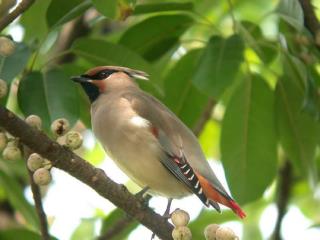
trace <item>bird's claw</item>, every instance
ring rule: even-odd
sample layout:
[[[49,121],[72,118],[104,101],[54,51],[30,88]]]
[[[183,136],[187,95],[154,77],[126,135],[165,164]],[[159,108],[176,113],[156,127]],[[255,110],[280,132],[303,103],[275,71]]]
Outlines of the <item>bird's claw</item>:
[[[142,190],[135,194],[135,197],[138,198],[139,202],[141,203],[144,208],[148,207],[149,199],[150,201],[151,196],[145,193],[150,189],[148,186],[142,189]]]

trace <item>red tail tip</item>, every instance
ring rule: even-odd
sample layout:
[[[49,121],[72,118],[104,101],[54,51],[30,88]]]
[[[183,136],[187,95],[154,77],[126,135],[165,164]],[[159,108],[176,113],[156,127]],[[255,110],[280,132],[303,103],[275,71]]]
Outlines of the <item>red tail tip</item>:
[[[246,217],[246,214],[245,213],[239,206],[235,201],[231,200],[229,201],[231,209],[242,219]]]

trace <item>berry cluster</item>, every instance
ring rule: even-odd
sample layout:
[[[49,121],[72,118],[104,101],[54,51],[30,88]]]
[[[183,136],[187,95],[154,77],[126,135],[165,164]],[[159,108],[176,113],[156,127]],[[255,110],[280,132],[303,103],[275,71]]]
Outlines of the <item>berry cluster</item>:
[[[174,240],[191,240],[192,238],[192,234],[190,230],[187,226],[188,223],[190,219],[189,214],[185,211],[180,209],[176,209],[171,215],[171,220],[172,222],[175,227],[173,231],[172,232],[172,236]],[[217,224],[211,224],[206,227],[204,231],[205,239],[208,240],[239,240],[239,238],[233,231],[233,230],[227,227],[220,226]]]

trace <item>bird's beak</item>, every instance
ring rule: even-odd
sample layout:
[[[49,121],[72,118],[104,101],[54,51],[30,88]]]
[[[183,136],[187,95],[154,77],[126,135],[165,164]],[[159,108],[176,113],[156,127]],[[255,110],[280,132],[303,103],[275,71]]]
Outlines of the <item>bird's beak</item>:
[[[89,82],[91,80],[88,76],[84,75],[79,75],[81,76],[72,76],[71,79],[72,80],[79,83]]]

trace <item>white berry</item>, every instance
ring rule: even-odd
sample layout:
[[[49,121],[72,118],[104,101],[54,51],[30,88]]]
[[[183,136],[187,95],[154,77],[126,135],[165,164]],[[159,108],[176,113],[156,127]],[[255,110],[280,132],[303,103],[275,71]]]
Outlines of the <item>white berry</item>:
[[[15,43],[11,40],[9,38],[5,37],[1,36],[3,37],[0,37],[0,55],[4,57],[8,57],[8,56],[12,55],[15,50]]]
[[[48,170],[44,168],[38,168],[33,174],[33,179],[36,184],[39,185],[43,186],[44,185],[48,185],[50,182],[52,178],[49,170]]]
[[[192,238],[192,234],[189,228],[185,226],[179,226],[181,227],[174,228],[172,232],[172,236],[174,240],[191,240]]]
[[[228,227],[219,227],[216,231],[216,240],[237,240],[239,239],[236,235],[233,230]]]
[[[171,219],[173,224],[176,226],[174,227],[186,226],[188,223],[190,219],[190,218],[189,214],[185,211],[180,209],[176,209],[171,215]]]
[[[0,79],[0,98],[2,98],[6,96],[8,91],[8,86],[6,82],[4,80]]]
[[[5,133],[4,132],[0,132],[0,152],[2,152],[7,145],[7,137]]]
[[[37,153],[32,153],[29,157],[27,161],[27,165],[29,170],[31,171],[35,171],[40,168],[43,167],[44,162],[44,158],[40,155]]]
[[[3,151],[3,157],[4,159],[13,161],[21,159],[21,152],[19,148],[15,146],[13,146],[9,144]]]
[[[66,134],[66,146],[73,150],[77,149],[82,146],[83,140],[82,135],[78,132],[75,131],[71,131]]]
[[[40,117],[36,115],[31,115],[29,116],[25,119],[26,123],[32,127],[36,128],[36,129],[40,130],[42,126],[42,121]]]
[[[68,120],[64,118],[59,118],[61,119],[56,119],[51,125],[51,130],[55,135],[56,136],[63,136],[68,130],[69,132],[70,125]]]
[[[204,233],[206,240],[216,240],[216,232],[217,230],[220,226],[217,224],[211,224],[209,225],[205,228]]]

